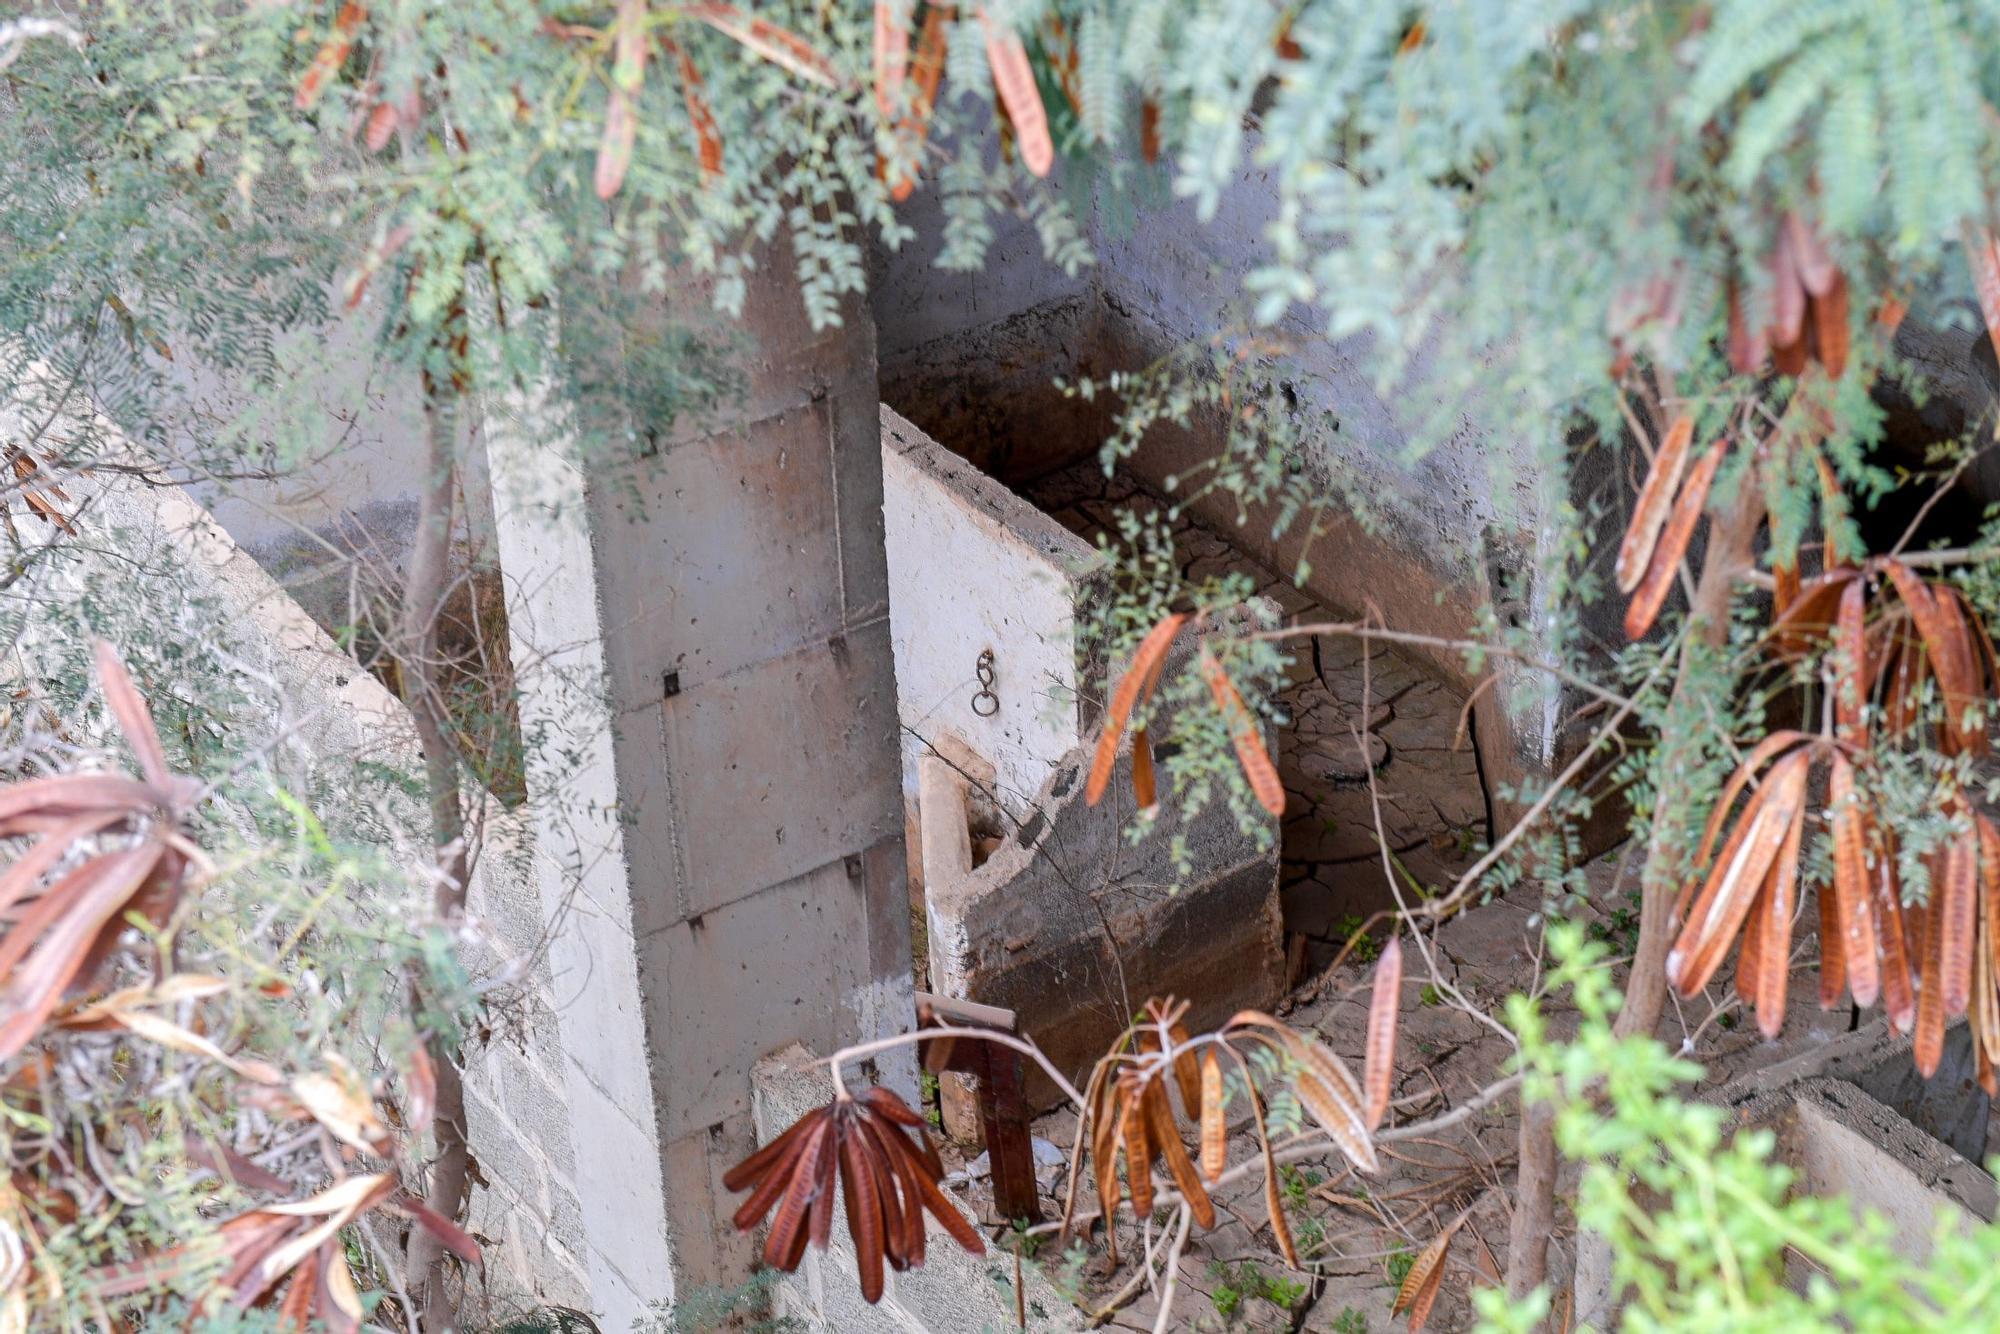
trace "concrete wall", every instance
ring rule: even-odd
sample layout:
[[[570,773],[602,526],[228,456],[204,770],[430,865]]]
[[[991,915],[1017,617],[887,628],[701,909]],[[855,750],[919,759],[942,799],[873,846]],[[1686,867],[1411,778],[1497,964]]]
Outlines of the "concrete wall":
[[[106,473],[65,483],[83,505],[80,539],[12,591],[5,610],[26,616],[27,644],[58,635],[51,651],[74,652],[85,629],[133,646],[171,641],[200,649],[199,661],[183,662],[171,688],[196,691],[244,745],[260,744],[278,782],[305,801],[340,838],[375,842],[415,880],[430,874],[427,815],[409,795],[423,781],[413,726],[402,703],[353,662],[187,491]],[[496,1012],[492,1042],[473,1045],[467,1056],[467,1129],[484,1177],[471,1198],[469,1223],[488,1243],[485,1274],[468,1286],[470,1311],[515,1312],[528,1303],[590,1306],[569,1111],[561,1084],[555,981],[539,948],[546,923],[523,857],[527,833],[513,815],[490,804],[473,823],[483,834],[469,889],[463,960],[474,977],[489,983]]]
[[[1190,1030],[1220,1023],[1237,1010],[1275,1005],[1286,981],[1276,828],[1246,830],[1221,800],[1189,820],[1169,808],[1135,845],[1126,836],[1134,815],[1129,744],[1099,806],[1086,805],[1082,786],[1094,748],[1081,746],[1067,755],[1036,796],[1030,815],[975,869],[965,844],[967,784],[955,771],[927,759],[921,816],[932,991],[1014,1011],[1023,1030],[1079,1084],[1148,997],[1173,995],[1192,1000]],[[1029,1099],[1038,1108],[1056,1104],[1054,1084],[1031,1065],[1027,1069]],[[1190,668],[1198,646],[1188,637],[1170,653],[1165,672],[1169,682]],[[959,1130],[947,1101],[947,1126]]]
[[[993,766],[998,801],[1017,819],[1023,818],[1054,769],[1083,741],[1086,722],[1078,693],[1075,612],[1078,590],[1102,568],[1101,558],[1081,540],[884,406],[880,418],[891,625],[906,795],[915,792],[917,756],[947,734],[955,736]],[[993,651],[993,712],[984,716],[973,706],[980,654]]]
[[[602,1304],[616,1316],[691,1283],[739,1283],[753,1264],[753,1245],[727,1224],[735,1205],[719,1175],[753,1148],[750,1067],[795,1041],[823,1051],[907,1028],[914,1020],[872,331],[864,316],[828,333],[811,333],[782,264],[753,283],[734,347],[743,393],[701,417],[656,426],[657,453],[627,459],[579,457],[576,431],[525,399],[489,424],[514,649],[528,734],[577,738],[550,748],[528,785],[546,858],[544,894],[574,905],[556,956],[574,1023],[564,1016],[581,1178],[595,1183],[585,1217]],[[659,319],[710,323],[709,294],[693,284],[662,299]],[[879,1062],[884,1076],[915,1097],[915,1060],[903,1051]]]
[[[377,294],[371,292],[356,310],[340,312],[323,326],[290,334],[278,355],[286,378],[282,392],[248,393],[190,366],[176,364],[187,396],[188,430],[209,432],[203,440],[166,442],[168,470],[185,482],[192,497],[326,629],[354,623],[354,598],[398,582],[415,529],[423,459],[422,389],[415,371],[377,364],[375,344],[380,314]],[[470,427],[463,456],[457,536],[465,550],[492,555],[496,540],[483,445],[476,421]],[[174,462],[175,457],[225,463],[232,474],[220,478]]]
[[[1110,427],[1109,405],[1061,398],[1049,380],[1144,366],[1172,347],[1246,326],[1242,276],[1256,265],[1277,200],[1261,172],[1244,166],[1213,220],[1203,223],[1189,204],[1172,200],[1165,169],[1128,164],[1127,193],[1082,201],[1098,263],[1078,280],[1044,261],[1026,224],[1003,225],[987,271],[970,277],[938,276],[922,267],[923,250],[879,261],[872,301],[881,337],[883,400],[946,446],[1005,482],[1034,476],[1096,451]],[[1330,413],[1339,425],[1301,465],[1328,481],[1329,508],[1311,548],[1308,592],[1342,613],[1360,613],[1371,598],[1397,628],[1450,639],[1466,636],[1507,579],[1520,577],[1525,593],[1500,608],[1516,624],[1547,615],[1531,572],[1551,535],[1546,522],[1564,487],[1500,432],[1470,420],[1415,464],[1405,457],[1412,415],[1400,401],[1427,405],[1421,357],[1404,385],[1386,396],[1372,380],[1365,340],[1332,341],[1300,316],[1276,330],[1291,344],[1285,374],[1302,416]],[[1501,784],[1547,764],[1557,748],[1558,695],[1544,678],[1503,667],[1502,681],[1473,721],[1488,775]],[[1130,467],[1154,485],[1215,456],[1225,435],[1221,421],[1198,421],[1192,431],[1156,428]],[[1273,515],[1255,514],[1239,527],[1233,499],[1219,496],[1194,503],[1196,513],[1268,567],[1290,571],[1302,553],[1301,526],[1281,540],[1271,538]],[[1457,652],[1415,650],[1412,655],[1463,693],[1479,683]],[[1381,520],[1371,528],[1340,497],[1363,497]]]

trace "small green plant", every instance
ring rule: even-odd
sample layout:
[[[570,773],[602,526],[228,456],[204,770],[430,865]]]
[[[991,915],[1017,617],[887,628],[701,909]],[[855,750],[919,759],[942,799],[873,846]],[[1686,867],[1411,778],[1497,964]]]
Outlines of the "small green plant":
[[[570,1308],[552,1307],[534,1311],[511,1319],[496,1328],[492,1334],[601,1334],[600,1328],[588,1315]]]
[[[803,1334],[806,1325],[790,1317],[770,1317],[771,1291],[780,1276],[776,1270],[762,1269],[753,1274],[745,1283],[733,1287],[701,1286],[678,1296],[671,1306],[663,1302],[653,1305],[647,1318],[635,1326],[635,1334],[704,1334],[724,1327],[750,1334]]]
[[[1793,1192],[1793,1171],[1774,1158],[1775,1137],[1768,1129],[1733,1126],[1725,1109],[1684,1099],[1679,1090],[1702,1073],[1652,1037],[1618,1037],[1610,1021],[1618,1000],[1607,964],[1612,950],[1575,923],[1557,923],[1548,932],[1551,992],[1568,986],[1581,1019],[1574,1039],[1553,1040],[1538,1002],[1522,995],[1509,998],[1507,1017],[1520,1038],[1524,1097],[1557,1103],[1557,1146],[1583,1169],[1575,1204],[1578,1222],[1609,1241],[1614,1289],[1626,1303],[1626,1327],[1671,1331],[1734,1329],[1921,1331],[1994,1328],[2000,1313],[2000,1228],[1990,1224],[1938,1232],[1928,1261],[1914,1263],[1895,1247],[1895,1229],[1884,1217],[1841,1198]],[[1510,1302],[1499,1288],[1474,1293],[1484,1334],[1522,1334],[1536,1327],[1551,1305],[1545,1288],[1525,1302]],[[1786,1256],[1802,1257],[1815,1275],[1801,1290],[1787,1285]]]
[[[1435,1007],[1443,1003],[1442,995],[1434,984],[1426,984],[1420,989],[1419,1000],[1421,1005],[1428,1007]]]
[[[1215,1284],[1210,1298],[1219,1316],[1229,1320],[1245,1301],[1259,1299],[1266,1300],[1287,1311],[1294,1309],[1307,1295],[1308,1285],[1303,1281],[1267,1273],[1253,1262],[1245,1261],[1233,1267],[1219,1263],[1211,1266],[1209,1272]]]
[[[940,1094],[940,1082],[937,1074],[927,1071],[919,1071],[920,1105],[932,1128],[941,1133],[943,1129]]]
[[[1353,1307],[1343,1307],[1330,1326],[1332,1334],[1368,1334],[1368,1325],[1364,1313]]]
[[[1306,1216],[1293,1222],[1294,1241],[1302,1260],[1309,1265],[1314,1264],[1314,1258],[1324,1252],[1327,1246],[1327,1235],[1324,1221],[1316,1216]]]
[[[1398,1245],[1389,1253],[1384,1262],[1385,1274],[1392,1293],[1392,1302],[1395,1293],[1399,1292],[1415,1263],[1416,1255],[1406,1247]]]
[[[1628,955],[1636,948],[1641,903],[1639,890],[1635,889],[1627,892],[1623,904],[1609,909],[1601,920],[1591,923],[1589,930],[1591,938],[1609,944],[1619,955]]]
[[[1280,1170],[1280,1190],[1286,1205],[1293,1209],[1302,1209],[1306,1206],[1311,1189],[1320,1184],[1323,1179],[1319,1173],[1292,1165],[1281,1165]]]
[[[1381,953],[1381,943],[1364,932],[1365,921],[1356,914],[1346,914],[1336,920],[1332,927],[1332,934],[1348,945],[1350,957],[1358,963],[1365,964],[1374,962]]]

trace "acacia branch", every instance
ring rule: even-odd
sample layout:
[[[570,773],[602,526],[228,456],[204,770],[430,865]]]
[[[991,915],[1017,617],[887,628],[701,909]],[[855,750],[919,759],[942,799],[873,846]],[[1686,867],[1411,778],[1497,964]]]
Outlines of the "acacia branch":
[[[449,332],[436,345],[454,362],[450,373],[424,375],[425,473],[418,520],[405,588],[401,632],[400,684],[423,754],[436,861],[432,911],[438,923],[450,925],[463,916],[469,868],[457,751],[439,674],[438,614],[447,590],[456,482],[456,436],[460,397]],[[435,1147],[428,1192],[431,1206],[448,1218],[459,1218],[466,1200],[471,1170],[462,1073],[441,1036],[426,1039],[436,1078]],[[455,1330],[459,1322],[445,1291],[442,1243],[428,1228],[412,1228],[407,1249],[408,1280],[424,1310],[424,1328],[439,1331]],[[424,999],[415,976],[410,977],[409,996],[413,1018],[421,1014]],[[447,328],[456,329],[461,314]]]

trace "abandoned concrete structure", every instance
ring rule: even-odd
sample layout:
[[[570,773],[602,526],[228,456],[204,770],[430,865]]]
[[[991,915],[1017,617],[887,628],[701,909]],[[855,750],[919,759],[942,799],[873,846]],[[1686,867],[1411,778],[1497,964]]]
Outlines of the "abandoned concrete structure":
[[[938,272],[924,252],[878,257],[871,308],[855,303],[839,329],[811,333],[778,264],[752,284],[736,365],[743,394],[674,429],[617,477],[575,455],[575,425],[532,392],[480,405],[467,530],[498,560],[523,731],[535,736],[527,818],[494,814],[474,907],[524,961],[530,1039],[481,1054],[467,1110],[485,1178],[473,1222],[498,1244],[500,1280],[627,1330],[654,1303],[747,1273],[754,1250],[732,1227],[721,1172],[800,1106],[811,1060],[911,1026],[917,969],[938,994],[1014,1008],[1060,1065],[1075,1069],[1153,992],[1201,996],[1197,1024],[1275,998],[1380,890],[1377,836],[1421,882],[1450,876],[1507,815],[1501,793],[1561,754],[1561,697],[1541,678],[1506,670],[1484,691],[1455,651],[1373,653],[1331,639],[1301,655],[1284,701],[1298,726],[1275,739],[1294,814],[1262,841],[1216,812],[1186,829],[1194,873],[1170,868],[1160,842],[1126,844],[1127,807],[1086,808],[1077,789],[1099,706],[1078,656],[1076,606],[1091,594],[1107,504],[1163,504],[1160,482],[1214,447],[1204,432],[1166,433],[1114,478],[1096,466],[1104,408],[1056,392],[1052,378],[1131,364],[1215,327],[1270,203],[1248,175],[1217,221],[1200,226],[1178,205],[1123,223],[1092,219],[1098,264],[1071,279],[1044,264],[1026,232],[1000,237],[994,266],[974,277]],[[1534,570],[1555,495],[1477,422],[1413,469],[1398,460],[1398,420],[1348,349],[1296,328],[1301,408],[1338,414],[1337,464],[1391,501],[1380,529],[1335,520],[1302,590],[1277,577],[1299,554],[1262,524],[1201,502],[1177,519],[1187,556],[1248,570],[1285,616],[1353,615],[1371,598],[1399,628],[1456,640],[1486,610],[1531,630],[1547,612]],[[412,475],[386,427],[380,466],[270,506],[220,506],[215,527],[193,502],[111,507],[106,521],[144,530],[158,559],[192,532],[194,561],[274,675],[331,716],[367,715],[361,734],[395,738],[408,720],[243,553],[288,577],[302,573],[296,526],[394,554]],[[1776,1111],[1800,1160],[1827,1170],[1859,1113],[1815,1086]],[[824,1328],[863,1328],[809,1272],[787,1298]],[[876,1076],[914,1096],[917,1064],[906,1048],[876,1057]],[[668,315],[700,320],[709,294],[694,284],[667,299]],[[1371,808],[1369,774],[1389,795]]]
[[[1070,278],[1043,262],[1027,228],[998,238],[993,265],[976,278],[940,272],[923,251],[879,257],[871,301],[830,332],[809,333],[777,264],[754,283],[732,356],[744,392],[697,420],[681,421],[623,476],[604,476],[567,446],[574,428],[532,395],[482,405],[469,444],[465,531],[504,582],[522,729],[539,739],[526,780],[534,815],[483,903],[537,959],[539,1041],[495,1053],[470,1109],[477,1152],[512,1169],[474,1208],[532,1290],[628,1325],[652,1302],[747,1271],[751,1244],[729,1228],[720,1171],[754,1145],[752,1066],[793,1043],[819,1055],[911,1024],[913,879],[926,939],[915,960],[938,992],[1017,1006],[1062,1061],[1081,1059],[1146,993],[1199,991],[1210,1009],[1272,1003],[1297,967],[1283,920],[1319,939],[1332,930],[1320,868],[1339,866],[1338,839],[1373,840],[1326,812],[1285,832],[1305,863],[1218,820],[1191,833],[1198,869],[1180,892],[1156,848],[1123,846],[1120,809],[1087,810],[1074,788],[1097,708],[1077,661],[1072,611],[1092,580],[1089,509],[1061,487],[1103,438],[1103,409],[1059,394],[1053,376],[1106,369],[1212,329],[1269,205],[1249,176],[1218,222],[1202,228],[1174,207],[1130,225],[1093,221],[1099,264]],[[1342,458],[1398,503],[1385,531],[1338,526],[1314,554],[1317,584],[1301,593],[1266,575],[1280,611],[1355,610],[1364,587],[1402,626],[1456,636],[1492,597],[1498,561],[1526,572],[1541,498],[1526,474],[1496,503],[1477,430],[1411,472],[1395,459],[1397,423],[1347,351],[1298,328],[1301,403],[1339,413]],[[1460,789],[1441,808],[1429,794],[1402,850],[1438,874],[1486,831],[1495,776],[1530,772],[1554,752],[1553,705],[1538,681],[1505,682],[1471,711],[1473,751],[1448,744],[1473,683],[1453,653],[1383,658],[1383,702],[1325,698],[1326,738],[1285,760],[1327,789],[1357,776],[1349,716],[1360,710],[1361,751],[1436,748]],[[364,549],[393,567],[413,511],[396,395],[374,388],[379,415],[359,427],[381,466],[291,480],[284,492],[219,504],[216,517],[327,625],[343,621],[345,587],[316,580],[314,549]],[[1229,545],[1183,526],[1217,558],[1289,569],[1298,552],[1196,505],[1187,523],[1231,528]],[[1152,483],[1212,447],[1199,430],[1149,446],[1132,480]],[[665,316],[701,322],[709,294],[694,284],[668,300]],[[891,1052],[876,1073],[913,1092],[915,1062]],[[1298,689],[1339,692],[1316,661]],[[998,711],[979,702],[982,651]],[[1104,894],[1078,894],[1078,867]]]

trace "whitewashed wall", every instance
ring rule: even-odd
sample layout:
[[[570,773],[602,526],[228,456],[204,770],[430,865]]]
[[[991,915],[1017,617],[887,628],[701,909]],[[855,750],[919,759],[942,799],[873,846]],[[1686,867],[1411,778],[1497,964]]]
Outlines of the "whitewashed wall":
[[[1058,762],[1082,740],[1077,694],[1076,585],[1099,566],[1094,549],[885,407],[882,411],[884,504],[892,637],[903,740],[905,793],[915,791],[915,758],[930,738],[953,733],[994,766],[1002,804],[1021,816]],[[989,717],[974,712],[977,660],[986,649],[993,650],[995,710]]]

